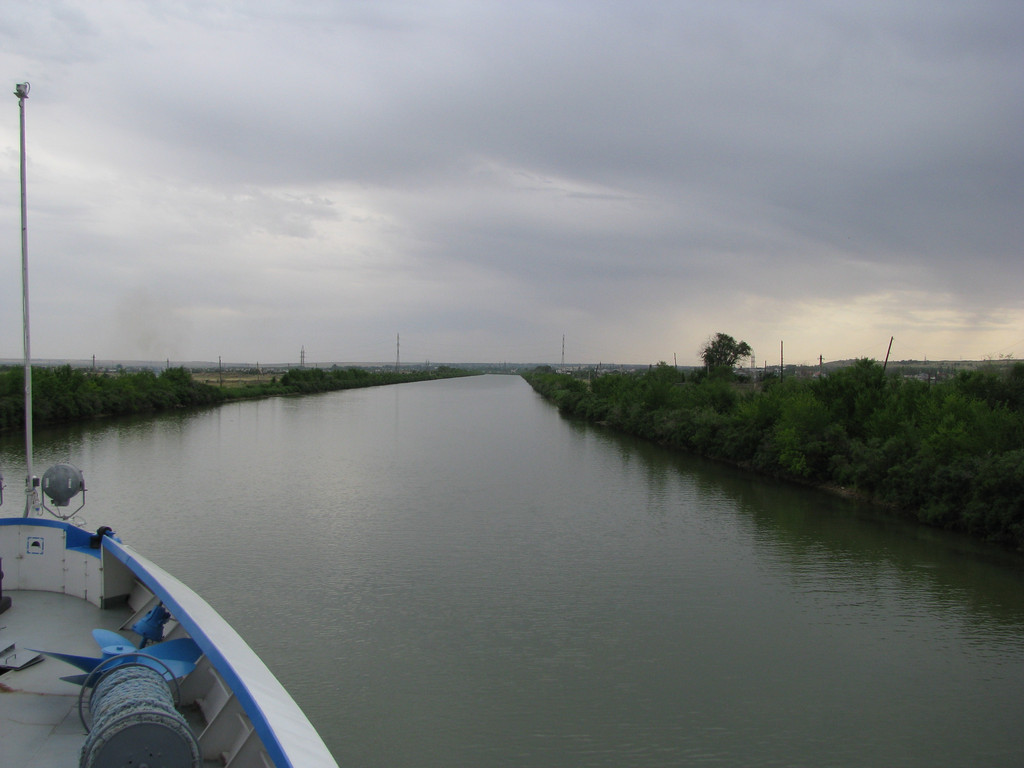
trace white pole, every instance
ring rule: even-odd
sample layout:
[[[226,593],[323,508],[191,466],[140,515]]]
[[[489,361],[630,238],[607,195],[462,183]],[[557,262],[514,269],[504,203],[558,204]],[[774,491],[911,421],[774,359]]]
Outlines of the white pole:
[[[38,510],[39,504],[32,464],[33,447],[32,442],[32,393],[29,306],[26,184],[26,147],[24,102],[28,95],[31,86],[27,82],[18,84],[14,93],[19,98],[20,121],[20,162],[22,266],[23,301],[24,359],[24,376],[26,459],[27,464],[25,517]]]

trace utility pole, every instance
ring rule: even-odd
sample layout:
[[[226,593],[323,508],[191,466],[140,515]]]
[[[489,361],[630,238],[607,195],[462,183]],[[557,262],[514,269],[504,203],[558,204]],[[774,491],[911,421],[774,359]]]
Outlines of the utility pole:
[[[784,377],[784,342],[780,340],[780,382]]]
[[[400,364],[400,334],[396,334],[396,357],[395,370],[397,374],[399,372]]]
[[[562,338],[561,361],[561,368],[565,368],[565,336],[563,333]]]

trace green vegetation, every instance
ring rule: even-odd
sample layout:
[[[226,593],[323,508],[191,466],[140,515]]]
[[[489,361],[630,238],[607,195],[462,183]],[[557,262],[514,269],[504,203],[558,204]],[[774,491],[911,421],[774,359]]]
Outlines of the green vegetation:
[[[674,368],[662,362],[643,374],[605,374],[589,381],[575,376],[538,370],[524,376],[530,384],[563,411],[677,448],[728,461],[779,477],[843,489],[910,515],[925,523],[963,531],[992,542],[1024,549],[1024,362],[1010,368],[963,372],[945,381],[933,383],[887,374],[877,362],[864,359],[817,379],[768,379],[757,384],[738,381],[730,368],[695,371],[688,380]]]
[[[306,394],[358,387],[364,387],[472,375],[470,371],[441,366],[433,370],[372,372],[361,368],[293,369],[267,381],[255,381],[228,387],[221,387],[196,381],[188,370],[180,367],[167,369],[159,374],[148,371],[108,375],[65,366],[53,368],[39,367],[32,370],[33,400],[33,424],[40,425],[63,423],[105,417],[159,412],[177,408],[203,407],[232,400],[282,395]],[[24,369],[19,367],[0,371],[0,430],[20,429],[24,424]]]
[[[731,368],[735,366],[739,360],[750,356],[752,352],[750,345],[744,341],[737,342],[732,336],[719,332],[705,343],[700,351],[701,358],[709,369],[724,367]]]

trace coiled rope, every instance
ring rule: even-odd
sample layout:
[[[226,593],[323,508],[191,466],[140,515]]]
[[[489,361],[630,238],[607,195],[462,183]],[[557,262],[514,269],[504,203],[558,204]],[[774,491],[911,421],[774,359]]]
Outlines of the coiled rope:
[[[178,768],[199,768],[202,764],[199,746],[195,736],[175,707],[173,697],[164,676],[150,666],[136,662],[118,664],[105,672],[93,688],[89,703],[92,725],[81,752],[80,768],[111,768],[125,766],[157,765]]]

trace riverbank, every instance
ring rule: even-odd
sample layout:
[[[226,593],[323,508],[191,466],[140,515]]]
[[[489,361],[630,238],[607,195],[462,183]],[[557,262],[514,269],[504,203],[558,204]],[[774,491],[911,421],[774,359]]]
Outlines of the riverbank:
[[[358,368],[299,368],[288,370],[279,376],[238,378],[214,384],[201,373],[198,377],[183,367],[169,368],[157,374],[149,370],[127,373],[103,374],[64,365],[56,367],[33,367],[32,372],[33,406],[33,425],[42,426],[121,416],[161,412],[175,409],[204,407],[231,401],[277,396],[298,395],[346,389],[477,375],[474,371],[443,366],[428,370],[374,371]],[[11,431],[24,428],[24,370],[19,366],[0,371],[0,431]]]
[[[887,375],[881,365],[865,359],[823,378],[739,384],[728,370],[709,377],[700,371],[689,380],[664,363],[642,374],[613,374],[588,378],[539,370],[523,376],[533,388],[565,412],[674,448],[739,465],[750,470],[855,497],[931,526],[964,532],[984,541],[1024,551],[1024,363],[1003,372],[970,371],[940,384]]]

